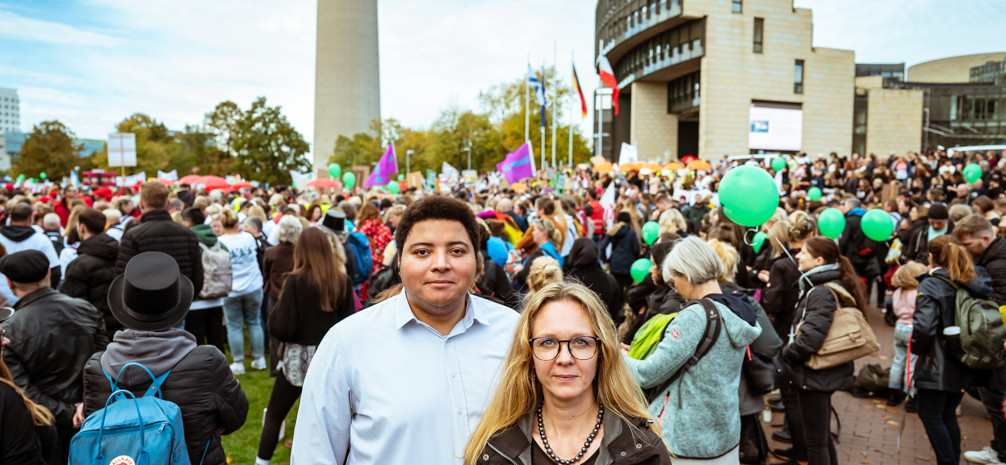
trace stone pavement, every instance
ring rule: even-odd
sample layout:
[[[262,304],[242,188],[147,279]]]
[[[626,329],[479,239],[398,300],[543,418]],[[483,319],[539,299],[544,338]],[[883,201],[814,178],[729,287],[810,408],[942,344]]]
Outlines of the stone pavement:
[[[922,424],[915,413],[905,415],[904,404],[897,407],[887,407],[885,399],[875,398],[859,399],[846,392],[836,392],[832,398],[833,406],[838,413],[841,421],[841,436],[836,446],[839,462],[843,464],[871,464],[876,465],[937,463]],[[977,450],[989,445],[992,435],[991,425],[981,402],[965,394],[962,404],[962,414],[959,418],[962,435],[962,451]],[[882,314],[876,309],[869,313],[870,322],[881,346],[879,356],[864,357],[856,362],[856,374],[865,364],[876,363],[889,368],[893,354],[893,328],[884,323]],[[789,444],[778,443],[771,440],[771,433],[780,429],[763,424],[771,448],[789,448]],[[897,447],[897,439],[902,420],[905,424],[900,450]],[[783,413],[774,413],[772,424],[782,425]],[[961,454],[961,463],[967,463]],[[773,458],[770,463],[779,462]]]

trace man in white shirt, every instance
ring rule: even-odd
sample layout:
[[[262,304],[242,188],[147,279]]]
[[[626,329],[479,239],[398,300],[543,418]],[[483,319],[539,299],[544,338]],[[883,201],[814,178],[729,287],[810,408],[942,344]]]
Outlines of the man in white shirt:
[[[395,233],[403,292],[344,320],[331,329],[317,349],[303,387],[291,459],[291,464],[461,464],[465,444],[480,420],[495,385],[502,362],[511,344],[518,315],[510,309],[469,294],[477,274],[478,226],[470,208],[460,200],[435,196],[416,201],[405,212]]]

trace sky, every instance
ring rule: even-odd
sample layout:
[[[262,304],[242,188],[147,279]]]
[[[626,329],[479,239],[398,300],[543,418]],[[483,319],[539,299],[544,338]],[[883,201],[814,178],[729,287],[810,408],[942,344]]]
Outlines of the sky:
[[[105,139],[116,123],[135,112],[148,114],[176,131],[199,122],[220,101],[231,100],[246,109],[257,96],[265,96],[271,105],[278,105],[308,142],[313,138],[316,0],[174,0],[170,2],[138,2],[134,0],[81,0],[23,1],[0,0],[0,87],[17,88],[21,103],[21,130],[28,131],[38,122],[55,119],[65,122],[79,137]],[[599,83],[593,68],[595,2],[587,0],[378,0],[382,118],[392,117],[412,128],[428,128],[441,111],[451,106],[479,110],[478,92],[523,76],[529,62],[536,67],[556,61],[561,77],[568,79],[571,52],[590,107],[590,94]],[[857,62],[906,62],[907,66],[932,59],[972,53],[1006,51],[1006,34],[999,33],[1006,3],[1000,0],[955,1],[951,9],[945,1],[794,0],[794,5],[814,10],[814,45],[854,50]],[[592,122],[588,119],[576,121],[588,135]]]

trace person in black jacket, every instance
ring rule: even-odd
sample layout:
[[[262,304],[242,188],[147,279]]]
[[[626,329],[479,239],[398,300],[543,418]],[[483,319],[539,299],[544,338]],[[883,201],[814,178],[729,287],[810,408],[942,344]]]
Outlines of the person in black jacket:
[[[295,361],[307,365],[302,358],[306,356],[308,364],[314,350],[332,326],[355,312],[352,284],[348,277],[341,269],[345,256],[339,249],[334,250],[324,232],[316,228],[308,228],[303,231],[295,244],[294,255],[294,268],[285,279],[282,292],[276,306],[271,310],[268,322],[268,332],[285,346],[279,366],[283,376],[277,376],[270,397],[258,449],[256,464],[268,464],[274,452],[281,423],[301,393],[306,366],[302,372],[290,363]],[[293,357],[294,351],[305,351],[300,357]]]
[[[81,372],[90,354],[104,349],[108,342],[100,313],[86,301],[69,297],[51,288],[48,260],[42,252],[29,250],[8,255],[0,259],[0,270],[12,284],[12,291],[19,299],[14,316],[5,322],[4,329],[11,342],[3,351],[3,357],[13,380],[31,400],[45,407],[55,416],[58,438],[54,459],[61,464],[67,461],[70,440],[84,419],[77,414],[82,398]]]
[[[818,235],[807,240],[797,256],[800,271],[804,273],[800,280],[800,292],[794,326],[799,328],[791,342],[782,350],[781,357],[785,363],[783,378],[797,390],[797,397],[802,425],[790,418],[789,426],[794,438],[801,430],[809,463],[815,465],[839,464],[830,432],[831,395],[837,390],[851,389],[854,377],[854,365],[852,361],[831,368],[816,370],[804,365],[823,345],[841,300],[841,306],[852,306],[862,310],[867,304],[864,285],[847,258],[841,255],[835,240]]]
[[[878,254],[879,244],[866,236],[862,229],[861,222],[867,211],[860,206],[860,201],[855,198],[849,198],[842,205],[841,209],[845,215],[846,223],[842,234],[839,239],[842,255],[849,259],[858,275],[867,279],[868,283],[881,274],[880,261]]]
[[[980,214],[971,214],[955,225],[953,234],[972,257],[976,265],[984,268],[990,276],[993,292],[993,300],[999,305],[1006,305],[1006,239],[996,235],[992,224]],[[988,380],[981,379],[974,386],[987,411],[996,413],[990,413],[993,430],[993,439],[989,446],[980,451],[967,451],[963,454],[965,459],[972,462],[987,463],[995,461],[1006,462],[1006,421],[1001,414],[1002,410],[1002,400],[1006,395],[1006,369],[989,370]]]
[[[0,342],[0,463],[7,465],[34,465],[48,463],[51,459],[50,454],[54,447],[56,434],[51,412],[27,398],[14,383],[8,369],[2,359],[3,347],[11,342],[4,336]],[[0,335],[4,321],[14,314],[14,309],[7,307],[0,307]]]
[[[640,246],[635,232],[632,228],[631,214],[626,211],[620,211],[616,217],[616,223],[607,230],[607,234],[598,247],[604,255],[603,261],[610,265],[610,272],[623,290],[633,282],[630,273],[631,266],[640,255]],[[610,256],[607,252],[608,244],[612,246]]]
[[[103,233],[106,220],[104,214],[94,209],[86,209],[81,211],[78,218],[77,233],[81,241],[78,251],[78,257],[68,265],[59,290],[67,296],[85,299],[101,312],[107,336],[110,340],[116,331],[124,328],[110,313],[107,297],[107,291],[114,277],[114,266],[120,244],[114,239]]]
[[[184,226],[173,221],[170,214],[166,209],[169,190],[162,184],[156,181],[149,181],[140,187],[140,209],[142,213],[139,226],[131,228],[123,234],[115,266],[115,276],[121,275],[132,257],[143,252],[154,251],[162,252],[174,258],[180,270],[192,283],[197,292],[202,289],[204,279],[201,258],[201,250],[196,234]]]
[[[579,280],[598,295],[608,311],[616,325],[620,324],[625,316],[622,311],[623,293],[618,284],[610,274],[603,271],[598,260],[598,248],[592,238],[583,237],[575,240],[564,264],[564,275]]]
[[[178,405],[181,411],[188,455],[192,464],[225,465],[227,461],[220,435],[233,433],[245,423],[249,406],[245,393],[230,371],[224,354],[212,345],[197,346],[195,337],[183,330],[174,328],[187,314],[195,291],[193,283],[179,271],[179,267],[170,256],[159,252],[144,252],[133,257],[127,265],[124,274],[117,277],[110,287],[108,296],[111,312],[127,329],[118,332],[106,350],[92,355],[83,370],[84,403],[79,415],[88,415],[104,407],[111,392],[111,384],[105,374],[116,380],[118,388],[129,390],[140,398],[151,383],[150,375],[136,367],[119,372],[128,362],[140,362],[156,376],[171,370],[161,387],[162,398]],[[134,283],[139,279],[143,279],[143,290]]]
[[[947,207],[940,203],[934,203],[928,206],[926,216],[928,224],[921,224],[917,229],[913,227],[909,240],[904,246],[902,252],[902,258],[906,261],[915,261],[928,266],[928,242],[943,234],[949,234],[953,232],[954,224],[950,221]]]
[[[944,235],[928,241],[930,272],[920,277],[911,342],[911,352],[917,356],[913,380],[918,392],[918,415],[923,424],[937,458],[938,464],[958,464],[961,453],[960,446],[961,434],[955,411],[963,396],[962,390],[970,386],[978,373],[962,364],[946,341],[944,330],[955,326],[956,288],[952,282],[968,291],[972,297],[987,299],[992,297],[991,281],[984,269],[975,267],[967,252],[954,237]]]
[[[675,241],[662,241],[654,243],[650,248],[650,259],[652,264],[649,275],[641,282],[630,287],[626,297],[627,302],[632,310],[636,312],[636,317],[622,339],[624,344],[631,344],[636,333],[646,321],[659,314],[669,314],[679,312],[686,303],[684,297],[677,293],[669,284],[664,281],[662,273],[662,264],[673,247]]]

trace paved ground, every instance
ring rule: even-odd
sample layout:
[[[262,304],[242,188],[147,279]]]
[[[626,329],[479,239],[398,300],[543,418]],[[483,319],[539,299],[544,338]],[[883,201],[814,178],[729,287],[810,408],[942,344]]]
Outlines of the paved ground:
[[[840,463],[847,464],[872,464],[876,465],[937,463],[921,423],[916,414],[905,414],[903,405],[893,408],[887,406],[885,400],[877,398],[860,399],[839,391],[833,397],[833,404],[840,417],[842,426],[840,441],[836,446]],[[966,395],[962,404],[962,415],[959,419],[962,432],[962,451],[978,450],[988,445],[992,437],[991,424],[980,402]],[[870,313],[870,321],[881,345],[879,357],[866,357],[856,362],[857,374],[861,366],[871,363],[877,363],[887,368],[893,355],[893,328],[885,324],[879,310]],[[896,448],[900,424],[904,421],[905,425],[900,449]],[[788,444],[777,443],[769,439],[770,448],[789,448]],[[773,424],[781,425],[783,415],[777,412],[773,416]],[[767,427],[766,432],[767,436],[780,428]],[[961,457],[961,463],[968,463]]]

